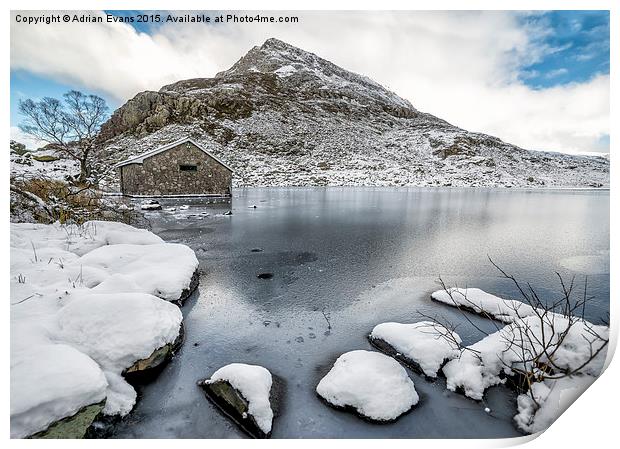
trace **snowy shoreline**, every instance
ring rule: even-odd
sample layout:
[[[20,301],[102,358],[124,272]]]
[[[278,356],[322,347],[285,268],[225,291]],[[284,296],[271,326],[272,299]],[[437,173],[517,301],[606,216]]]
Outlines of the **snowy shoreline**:
[[[520,301],[504,299],[475,288],[450,288],[431,293],[432,300],[461,309],[465,313],[474,313],[506,324],[479,341],[463,349],[461,356],[447,362],[442,369],[449,390],[461,392],[466,396],[476,400],[482,400],[487,388],[505,383],[512,377],[514,386],[520,394],[517,399],[518,414],[513,418],[517,427],[528,433],[536,433],[547,429],[602,373],[605,367],[609,337],[609,327],[605,325],[595,325],[577,316],[570,317],[526,304]],[[522,376],[523,370],[537,374],[533,382],[528,381],[529,388],[524,387]]]
[[[167,360],[181,331],[182,315],[175,303],[191,290],[198,262],[193,250],[184,245],[166,243],[153,233],[116,222],[88,222],[81,226],[71,225],[11,224],[11,438],[42,436],[57,423],[73,416],[90,406],[101,403],[103,414],[124,416],[131,411],[136,402],[136,391],[122,376],[127,370],[136,370],[136,361],[143,368],[155,352]],[[87,429],[80,428],[69,435],[75,437]]]

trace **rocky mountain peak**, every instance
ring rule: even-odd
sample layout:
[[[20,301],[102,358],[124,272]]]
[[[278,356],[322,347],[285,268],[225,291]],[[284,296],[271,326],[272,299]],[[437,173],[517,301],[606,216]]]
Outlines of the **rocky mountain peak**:
[[[302,88],[306,90],[327,89],[340,92],[344,95],[361,98],[388,105],[399,110],[402,115],[413,115],[416,111],[410,102],[400,97],[368,77],[351,72],[340,67],[335,64],[312,53],[275,38],[269,38],[260,46],[255,46],[229,69],[216,74],[215,79],[224,79],[249,75],[253,73],[272,74],[285,84],[292,85],[297,89]]]
[[[526,151],[494,137],[466,131],[434,116],[416,110],[409,102],[367,77],[347,70],[315,54],[274,38],[250,50],[229,69],[213,77],[181,80],[163,87],[157,92],[142,92],[120,107],[102,127],[99,139],[111,166],[120,160],[188,136],[198,141],[235,169],[235,185],[397,185],[494,186],[601,186],[609,183],[609,160]]]

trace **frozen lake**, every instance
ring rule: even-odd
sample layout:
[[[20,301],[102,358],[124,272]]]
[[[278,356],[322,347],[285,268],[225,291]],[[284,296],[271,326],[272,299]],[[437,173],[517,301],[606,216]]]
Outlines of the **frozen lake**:
[[[349,413],[333,410],[317,398],[314,388],[340,353],[355,349],[371,349],[366,337],[374,325],[386,321],[413,322],[422,320],[417,311],[444,316],[460,324],[459,333],[469,345],[483,336],[454,309],[430,302],[430,293],[439,288],[436,282],[440,275],[450,285],[478,287],[494,294],[518,297],[510,284],[499,278],[487,255],[508,272],[531,283],[544,297],[557,297],[560,287],[555,271],[575,279],[580,292],[587,274],[589,294],[594,296],[586,317],[596,323],[606,318],[609,310],[609,191],[379,188],[273,188],[269,189],[236,189],[232,203],[233,216],[222,216],[228,205],[207,205],[201,200],[162,200],[164,207],[188,204],[192,207],[172,213],[160,211],[147,214],[155,232],[167,241],[185,243],[195,250],[203,270],[198,291],[184,306],[186,341],[178,355],[156,380],[140,389],[142,396],[133,412],[114,428],[114,438],[243,438],[244,434],[209,403],[195,383],[224,365],[235,361],[262,365],[286,381],[286,392],[273,428],[273,438],[508,437],[520,435],[511,420],[516,411],[515,394],[503,386],[492,388],[480,403],[446,390],[443,378],[431,383],[410,372],[421,399],[419,405],[392,424],[370,424]],[[257,273],[274,273],[271,279],[257,279]],[[475,322],[491,330],[493,326],[474,316]],[[329,316],[332,328],[328,330],[323,311]]]

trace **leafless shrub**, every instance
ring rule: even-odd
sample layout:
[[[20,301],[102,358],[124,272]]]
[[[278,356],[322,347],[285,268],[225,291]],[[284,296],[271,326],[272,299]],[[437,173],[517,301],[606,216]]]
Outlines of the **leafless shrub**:
[[[497,317],[487,310],[483,310],[465,294],[461,293],[458,299],[454,298],[452,289],[440,278],[439,283],[452,300],[453,304],[469,324],[486,336],[490,334],[475,323],[469,316],[469,312],[473,311],[488,319],[500,333],[505,349],[497,356],[507,372],[515,373],[511,380],[520,391],[528,392],[535,404],[539,405],[531,389],[533,383],[548,380],[555,380],[587,372],[594,359],[605,350],[609,341],[608,336],[600,333],[600,327],[584,319],[588,303],[592,298],[588,293],[587,277],[585,278],[582,292],[578,295],[574,276],[568,282],[557,272],[562,292],[556,300],[544,301],[531,284],[518,281],[514,276],[505,271],[489,258],[490,262],[499,272],[502,278],[511,282],[519,293],[519,301],[506,301],[505,304],[514,320],[503,327],[496,321]],[[579,335],[586,350],[586,355],[578,366],[569,366],[558,361],[558,352],[574,335]],[[436,317],[421,314],[436,324],[438,329],[447,329],[441,336],[453,343],[451,331],[457,329],[452,324]],[[462,348],[463,351],[471,351],[482,362],[480,355],[470,348]],[[506,360],[517,360],[508,364]],[[529,312],[524,316],[524,308]]]

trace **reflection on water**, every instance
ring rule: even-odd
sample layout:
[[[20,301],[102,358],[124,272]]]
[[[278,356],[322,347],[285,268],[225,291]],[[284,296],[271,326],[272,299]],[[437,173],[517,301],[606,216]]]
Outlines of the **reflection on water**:
[[[443,379],[432,383],[412,374],[422,402],[410,413],[390,425],[371,425],[353,416],[327,407],[314,395],[314,387],[338,355],[352,349],[371,349],[365,337],[375,324],[384,321],[420,321],[419,312],[443,315],[462,324],[458,329],[466,343],[473,343],[482,336],[455,311],[429,301],[439,275],[449,284],[475,286],[497,294],[517,297],[512,285],[498,277],[487,256],[520,279],[528,281],[549,299],[560,293],[556,272],[568,277],[575,275],[578,288],[587,274],[589,294],[595,296],[586,315],[595,322],[606,318],[609,308],[609,194],[605,191],[537,191],[462,189],[302,188],[298,189],[251,189],[234,191],[232,216],[221,215],[230,208],[225,205],[206,205],[199,200],[165,200],[165,207],[191,204],[190,209],[148,214],[154,230],[167,240],[186,243],[196,251],[204,271],[198,295],[185,308],[187,340],[180,354],[155,382],[144,388],[143,397],[131,417],[116,428],[117,437],[241,437],[241,433],[215,410],[194,384],[224,364],[236,361],[263,365],[287,381],[287,395],[273,431],[273,437],[493,437],[518,435],[511,421],[515,411],[514,394],[502,387],[490,390],[485,403],[478,403],[446,391]],[[259,273],[274,273],[271,279],[258,279]],[[493,327],[476,318],[480,326]]]

